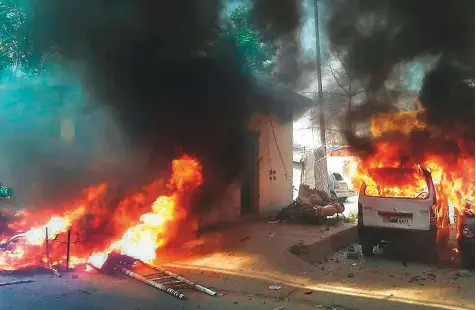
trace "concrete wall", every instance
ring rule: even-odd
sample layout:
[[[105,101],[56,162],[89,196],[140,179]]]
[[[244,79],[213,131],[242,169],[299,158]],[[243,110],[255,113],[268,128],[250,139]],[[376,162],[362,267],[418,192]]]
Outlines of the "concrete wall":
[[[292,180],[293,176],[292,155],[292,122],[288,124],[280,124],[274,119],[264,115],[256,114],[251,120],[247,129],[260,133],[259,146],[259,213],[264,215],[276,212],[291,202],[293,198]],[[199,227],[204,227],[213,225],[223,222],[232,222],[240,219],[241,203],[241,185],[238,181],[229,186],[223,197],[210,212],[201,216],[199,220]],[[270,170],[275,172],[270,178]]]
[[[260,192],[259,207],[260,214],[264,214],[277,211],[291,202],[293,197],[292,181],[293,177],[292,150],[293,137],[292,134],[292,122],[285,124],[281,124],[271,117],[265,117],[260,123],[260,139],[259,144],[260,168],[259,172],[260,176],[259,181]],[[272,173],[270,176],[270,169]]]

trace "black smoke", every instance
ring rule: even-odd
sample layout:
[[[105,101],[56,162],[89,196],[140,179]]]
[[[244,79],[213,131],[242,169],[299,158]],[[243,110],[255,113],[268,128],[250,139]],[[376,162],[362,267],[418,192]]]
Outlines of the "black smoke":
[[[425,109],[425,120],[438,131],[458,139],[464,137],[465,144],[461,151],[474,156],[474,120],[475,108],[474,85],[474,47],[475,43],[474,12],[475,1],[469,0],[446,1],[442,0],[342,0],[340,1],[328,1],[332,14],[328,29],[332,48],[346,53],[351,60],[352,70],[366,82],[368,98],[367,102],[352,113],[350,118],[357,122],[368,121],[375,113],[389,111],[393,108],[392,99],[385,95],[386,84],[392,71],[398,64],[411,61],[419,57],[433,56],[437,58],[435,65],[425,76],[419,95],[420,101]],[[349,141],[358,149],[367,149],[371,151],[371,143],[358,138],[350,127],[348,134]]]
[[[123,174],[114,181],[120,183],[125,190],[131,188],[129,184],[144,184],[157,177],[157,172],[166,169],[172,159],[184,153],[197,157],[202,162],[205,182],[194,206],[205,208],[211,205],[222,189],[240,175],[242,167],[244,129],[249,116],[257,109],[252,99],[254,86],[250,74],[244,69],[242,56],[231,40],[221,46],[210,47],[219,26],[222,3],[218,0],[183,0],[165,1],[143,0],[29,0],[29,7],[32,35],[38,53],[53,52],[58,54],[77,70],[83,84],[99,105],[108,105],[125,137],[125,146],[133,152],[135,160],[122,163]],[[256,0],[251,2],[253,19],[257,28],[266,31],[268,40],[276,40],[282,36],[293,32],[299,24],[299,6],[295,0],[280,1],[280,5],[268,0]],[[262,112],[280,113],[271,104]]]

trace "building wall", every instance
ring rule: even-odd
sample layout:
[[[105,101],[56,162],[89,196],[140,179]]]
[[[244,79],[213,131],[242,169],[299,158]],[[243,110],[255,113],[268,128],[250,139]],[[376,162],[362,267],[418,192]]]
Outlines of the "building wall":
[[[293,197],[292,180],[293,176],[292,153],[292,145],[293,141],[292,132],[292,122],[285,124],[280,124],[272,117],[257,115],[255,119],[254,130],[259,130],[260,134],[259,143],[259,191],[260,195],[259,200],[259,213],[264,214],[280,210],[291,202]]]
[[[293,198],[292,180],[293,176],[292,155],[292,122],[288,124],[279,124],[275,119],[262,115],[256,115],[250,121],[248,129],[260,133],[259,138],[259,214],[266,214],[278,211],[290,203]],[[240,219],[241,201],[241,186],[240,182],[235,182],[228,187],[222,198],[211,211],[201,216],[198,223],[200,227],[212,226],[221,222],[232,222]],[[270,169],[272,173],[270,180]]]

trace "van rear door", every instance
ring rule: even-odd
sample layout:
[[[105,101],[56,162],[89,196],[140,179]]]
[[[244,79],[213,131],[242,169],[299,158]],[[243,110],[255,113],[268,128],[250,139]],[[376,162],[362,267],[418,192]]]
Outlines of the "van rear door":
[[[391,228],[417,230],[430,230],[430,217],[432,208],[435,202],[435,191],[429,175],[421,175],[426,181],[427,188],[421,193],[416,192],[414,196],[408,197],[399,192],[396,198],[391,196],[391,190],[396,190],[393,186],[386,189],[382,184],[382,188],[378,189],[374,186],[368,186],[363,183],[359,197],[359,207],[362,211],[362,221],[364,226],[384,228]],[[396,180],[402,180],[407,178],[403,174],[411,173],[415,173],[409,170],[396,169],[393,171],[387,169],[380,174],[388,178],[393,176],[397,176]],[[384,181],[382,178],[380,184]]]
[[[359,205],[362,209],[362,219],[365,226],[384,228],[394,228],[420,230],[430,230],[430,213],[432,206],[432,201],[429,199],[416,199],[381,197],[375,197],[363,196],[363,192],[359,197]]]

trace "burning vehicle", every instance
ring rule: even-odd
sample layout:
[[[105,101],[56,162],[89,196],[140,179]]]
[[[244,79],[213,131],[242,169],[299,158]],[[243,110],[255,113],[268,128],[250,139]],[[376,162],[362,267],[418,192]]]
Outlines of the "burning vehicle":
[[[375,183],[368,181],[362,184],[358,204],[358,233],[364,256],[372,256],[374,245],[378,245],[382,240],[391,241],[398,239],[416,240],[420,249],[432,254],[436,254],[436,245],[446,245],[449,238],[449,229],[441,230],[438,235],[437,220],[434,208],[437,204],[436,194],[430,171],[419,167],[413,168],[383,168],[373,169],[369,171]],[[392,180],[397,180],[405,185],[400,187],[390,184]]]
[[[407,247],[416,243],[418,247],[434,257],[440,247],[448,243],[450,228],[450,207],[454,209],[455,219],[456,235],[463,265],[474,260],[474,155],[465,151],[465,139],[446,138],[433,131],[421,117],[424,111],[379,114],[371,119],[371,142],[353,164],[348,168],[354,187],[360,189],[358,212],[359,233],[364,255],[372,255],[373,246],[378,244],[381,240],[392,241],[402,241],[403,246]]]

